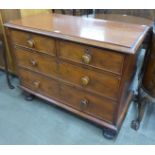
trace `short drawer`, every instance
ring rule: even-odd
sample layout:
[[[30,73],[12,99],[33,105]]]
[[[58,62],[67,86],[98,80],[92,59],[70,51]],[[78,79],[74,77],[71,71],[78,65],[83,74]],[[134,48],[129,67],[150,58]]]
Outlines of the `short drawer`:
[[[68,63],[62,62],[60,62],[59,67],[60,78],[61,78],[66,81],[68,81],[68,82],[79,86],[83,88],[92,92],[98,93],[101,95],[111,98],[115,99],[118,97],[120,80],[118,77],[105,73],[101,73],[86,69],[87,68],[82,68]]]
[[[49,54],[54,56],[56,53],[55,40],[52,38],[51,38],[44,36],[39,35],[27,32],[20,31],[14,30],[11,31],[12,39],[12,40],[14,44],[22,46],[45,53]]]
[[[59,83],[57,81],[47,77],[30,71],[23,69],[19,68],[18,71],[20,77],[21,83],[21,85],[26,87],[27,88],[31,89],[31,90],[46,96],[51,97],[58,97],[59,89]]]
[[[88,47],[84,45],[79,44],[70,42],[68,41],[60,41],[59,44],[59,57],[63,59],[69,60],[75,62],[85,64],[99,69],[108,71],[121,75],[123,66],[124,59],[124,55],[119,53],[118,53],[108,50],[97,48],[92,47]]]
[[[77,89],[73,87],[67,85],[61,84],[60,93],[60,97],[63,102],[69,106],[70,106],[78,110],[93,116],[100,119],[105,120],[109,122],[112,122],[113,120],[114,113],[116,105],[116,103],[110,100],[93,95],[85,92],[79,89]]]
[[[16,59],[19,66],[24,67],[30,69],[34,71],[40,72],[51,76],[57,76],[57,64],[54,57],[49,56],[45,54],[39,53],[33,51],[17,48],[16,47],[14,51],[15,53]]]

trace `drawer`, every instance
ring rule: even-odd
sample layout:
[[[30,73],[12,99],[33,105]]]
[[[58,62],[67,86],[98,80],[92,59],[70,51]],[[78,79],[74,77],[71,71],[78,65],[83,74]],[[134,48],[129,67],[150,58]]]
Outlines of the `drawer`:
[[[68,63],[62,62],[60,62],[59,65],[59,70],[60,76],[63,80],[68,81],[68,82],[79,86],[83,88],[92,92],[98,93],[101,95],[115,99],[117,98],[119,90],[120,79],[118,77],[110,75],[105,73],[101,73],[86,69],[87,68],[82,68]]]
[[[39,53],[33,51],[17,48],[15,48],[15,54],[18,65],[22,67],[28,68],[34,71],[40,72],[51,76],[57,76],[57,64],[55,60],[55,58],[45,54]]]
[[[105,120],[109,122],[112,122],[116,104],[113,101],[90,94],[83,91],[67,85],[61,84],[60,93],[60,97],[63,102],[69,106],[70,106],[78,110],[93,116],[100,119]]]
[[[52,38],[47,37],[45,36],[37,35],[32,33],[20,31],[12,30],[11,32],[13,44],[14,43],[18,45],[33,49],[34,50],[35,50],[45,53],[49,54],[53,56],[55,55],[56,51],[55,40]]]
[[[112,101],[101,97],[90,94],[74,87],[69,86],[63,83],[60,83],[57,81],[42,75],[23,69],[19,68],[18,72],[20,76],[21,81],[21,85],[25,87],[30,89],[35,92],[53,99],[60,101],[64,104],[65,104],[85,113],[100,119],[105,120],[109,122],[112,122],[116,104]]]
[[[124,60],[124,55],[119,53],[114,52],[107,50],[96,48],[91,47],[87,47],[83,45],[78,44],[66,41],[60,41],[59,44],[59,57],[63,59],[69,60],[75,62],[84,64],[103,70],[109,71],[115,73],[119,75],[122,73],[123,64]]]
[[[40,75],[36,73],[23,69],[19,68],[18,72],[20,77],[22,86],[26,86],[25,87],[30,89],[36,92],[49,97],[58,97],[59,87],[59,83],[57,81],[50,78],[45,77],[47,76]]]

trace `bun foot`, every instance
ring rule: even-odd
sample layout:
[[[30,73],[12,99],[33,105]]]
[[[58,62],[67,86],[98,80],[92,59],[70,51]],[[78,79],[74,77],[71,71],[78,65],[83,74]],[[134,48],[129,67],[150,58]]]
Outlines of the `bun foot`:
[[[135,120],[134,119],[131,123],[131,128],[137,131],[138,130],[140,125],[139,121]]]
[[[103,136],[107,139],[111,140],[115,138],[117,135],[117,131],[107,128],[103,128]]]
[[[28,101],[32,101],[34,99],[34,95],[30,94],[31,93],[26,93],[25,96],[25,100]]]

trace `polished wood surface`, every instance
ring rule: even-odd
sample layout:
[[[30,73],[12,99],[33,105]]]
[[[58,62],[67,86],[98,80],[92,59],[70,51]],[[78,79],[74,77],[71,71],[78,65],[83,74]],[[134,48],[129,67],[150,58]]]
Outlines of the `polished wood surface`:
[[[101,14],[100,12],[99,14],[95,14],[95,16],[90,15],[87,17],[91,18],[104,19],[104,20],[117,21],[125,23],[136,24],[140,25],[144,25],[151,26],[153,23],[153,21],[144,17],[143,18],[138,16],[133,16],[125,14],[109,14],[111,13],[107,14],[109,13],[105,14],[103,13]]]
[[[15,49],[15,53],[17,61],[17,65],[20,67],[28,68],[28,69],[45,74],[51,76],[56,76],[58,75],[57,68],[57,64],[54,57],[51,57],[47,55],[40,53],[42,54],[39,54],[35,51],[32,52],[32,51],[19,48],[16,47]]]
[[[0,35],[3,36],[4,40],[4,48],[6,53],[8,65],[9,72],[14,73],[15,73],[15,68],[14,70],[15,66],[12,58],[12,54],[10,50],[9,49],[9,45],[7,41],[7,33],[5,32],[4,23],[10,21],[8,20],[20,18],[19,11],[20,10],[12,9],[7,10],[5,9],[0,9]],[[2,58],[2,54],[0,53],[0,68],[4,69],[3,66],[4,68],[4,64],[2,59],[1,58]]]
[[[155,33],[154,31],[153,35],[150,54],[148,57],[147,63],[146,65],[146,69],[144,75],[143,81],[142,84],[145,91],[146,89],[146,92],[150,95],[155,98]]]
[[[78,42],[80,43],[84,43],[115,50],[122,52],[130,53],[134,54],[137,50],[144,39],[145,36],[149,28],[149,27],[145,25],[125,24],[127,23],[118,22],[103,20],[87,18],[68,16],[70,15],[50,14],[42,14],[33,16],[29,17],[26,17],[19,20],[10,21],[10,22],[5,24],[7,27],[14,28],[27,31],[31,31],[36,33],[40,33],[55,37]],[[42,22],[40,22],[40,19],[42,19]]]
[[[61,83],[61,84],[54,80],[28,70],[23,69],[19,69],[19,74],[22,80],[22,85],[32,90],[42,94],[50,98],[54,98],[53,97],[59,100],[61,100],[61,102],[72,107],[85,113],[87,113],[91,115],[101,119],[105,119],[107,121],[112,122],[113,120],[113,116],[114,108],[116,103],[112,101],[108,100],[105,99],[101,97],[97,97],[91,94],[76,88],[72,86],[67,85],[63,83]],[[88,102],[87,105],[83,105],[82,101],[85,100]]]
[[[10,34],[10,38],[17,66],[18,74],[21,80],[20,87],[26,91],[42,98],[94,122],[108,129],[110,133],[116,133],[120,128],[128,108],[132,95],[129,89],[135,70],[136,59],[139,52],[136,48],[140,47],[144,39],[149,28],[148,26],[142,26],[102,20],[93,20],[77,17],[56,15],[41,15],[10,22],[13,24],[5,24],[8,29],[8,33]],[[87,36],[87,43],[85,37],[79,34],[83,28],[87,29],[98,32],[100,31],[104,31],[105,37],[102,41],[95,36],[91,36],[91,32]],[[131,50],[131,48],[127,46],[132,44],[134,42],[132,49],[137,50],[137,51],[126,53],[127,52],[120,44],[120,42],[124,44],[126,49]],[[121,32],[120,28],[123,28],[124,33],[123,37],[125,37],[126,41],[121,41],[121,35],[118,35],[118,32]],[[62,30],[61,33],[53,32],[53,28],[57,25]],[[36,22],[30,27],[25,28],[25,24],[29,24],[32,19]],[[111,38],[113,43],[109,45],[104,42]],[[66,26],[70,26],[69,28],[75,27],[78,31],[66,29]],[[68,40],[68,35],[72,35],[72,42]],[[95,43],[102,43],[103,48]],[[44,21],[39,22],[42,16]],[[37,26],[38,27],[37,31],[33,28]],[[111,45],[115,48],[111,51]],[[48,24],[51,19],[52,24]],[[80,41],[76,39],[83,38]],[[64,21],[68,19],[68,23]],[[49,32],[48,28],[52,28]],[[112,36],[116,36],[112,40]],[[52,35],[54,34],[61,34],[59,35]],[[39,26],[43,25],[42,28]],[[127,33],[131,32],[130,35]],[[90,39],[93,37],[94,40]],[[24,25],[19,25],[19,23]]]
[[[12,31],[11,34],[13,39],[13,43],[18,45],[21,46],[29,48],[32,48],[34,50],[41,51],[39,52],[46,53],[51,55],[55,55],[55,50],[56,52],[55,45],[55,40],[51,38],[49,39],[48,37],[42,36],[37,35],[32,33],[27,33],[19,31]]]
[[[114,114],[115,110],[116,103],[112,101],[105,98],[103,98],[100,96],[96,96],[92,94],[77,88],[73,87],[63,84],[61,84],[60,93],[60,97],[62,98],[62,102],[66,103],[67,105],[71,106],[80,111],[105,121],[112,123],[113,121]]]
[[[58,81],[55,80],[47,77],[45,76],[40,75],[33,72],[31,72],[28,70],[19,68],[18,71],[18,73],[21,79],[22,85],[38,93],[40,93],[44,95],[57,98],[58,96],[59,98],[59,85]]]
[[[136,116],[134,120],[132,120],[131,124],[131,128],[135,129],[133,130],[138,130],[140,126],[142,120],[145,113],[145,111],[147,104],[154,103],[155,101],[154,99],[155,95],[155,39],[154,24],[152,28],[153,30],[150,35],[150,38],[148,35],[148,40],[150,40],[148,45],[146,47],[145,45],[146,53],[145,58],[143,64],[142,69],[138,77],[139,81],[138,85],[137,92],[134,96],[135,103],[137,104],[137,114],[134,116]]]
[[[64,80],[72,83],[73,84],[80,86],[87,90],[98,93],[98,94],[103,95],[110,98],[115,99],[117,99],[119,86],[120,80],[120,78],[113,76],[110,75],[106,73],[99,73],[95,71],[93,71],[76,66],[68,63],[60,62],[60,77]],[[85,78],[83,77],[87,77],[89,78],[89,82],[85,85],[83,85],[82,78]]]
[[[110,74],[104,74],[91,70],[86,69],[88,68],[82,68],[68,63],[62,62],[60,59],[58,64],[55,58],[49,56],[44,54],[38,54],[37,52],[23,49],[15,47],[15,53],[17,61],[18,66],[20,67],[29,69],[54,78],[59,78],[64,81],[71,83],[72,85],[76,85],[79,87],[84,87],[82,88],[110,98],[116,100],[118,95],[118,91],[120,82],[120,78],[116,76],[114,76]],[[89,81],[87,83],[86,79],[87,80]]]
[[[61,59],[67,60],[90,66],[94,68],[103,69],[101,70],[107,71],[118,74],[119,76],[122,72],[122,71],[124,60],[124,55],[119,53],[114,52],[107,50],[105,50],[84,45],[72,43],[73,42],[64,41],[60,41],[59,44],[59,52],[58,54]],[[73,51],[74,48],[74,53]],[[110,59],[111,61],[108,60]]]

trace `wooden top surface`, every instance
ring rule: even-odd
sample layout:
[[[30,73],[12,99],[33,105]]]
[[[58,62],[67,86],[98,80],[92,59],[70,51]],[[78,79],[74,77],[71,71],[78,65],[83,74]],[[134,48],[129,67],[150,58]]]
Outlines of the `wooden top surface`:
[[[133,24],[144,25],[151,26],[153,25],[153,21],[149,19],[144,18],[136,16],[127,15],[123,14],[112,14],[108,13],[110,14],[106,14],[100,13],[102,14],[97,14],[94,16],[90,15],[87,17],[92,18],[94,18],[108,20],[123,22]]]
[[[114,50],[126,53],[134,54],[139,47],[142,42],[143,41],[146,34],[149,29],[149,26],[144,25],[132,24],[120,22],[105,20],[88,18],[86,17],[79,17],[66,15],[56,14],[40,14],[38,15],[26,17],[18,20],[9,21],[11,22],[5,24],[6,27],[14,28],[16,29],[28,31],[64,39],[87,44]]]

